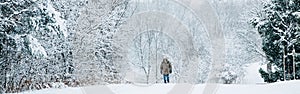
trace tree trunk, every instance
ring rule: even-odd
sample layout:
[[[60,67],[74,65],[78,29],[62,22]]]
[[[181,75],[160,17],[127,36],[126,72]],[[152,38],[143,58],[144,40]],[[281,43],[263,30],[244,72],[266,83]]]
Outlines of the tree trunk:
[[[143,67],[144,72],[146,77],[146,83],[149,84],[149,70],[148,73],[145,67]]]
[[[285,68],[285,58],[286,60],[285,51],[285,46],[283,49],[283,81],[287,80],[286,79]]]
[[[155,80],[156,80],[155,83],[158,83],[158,77],[157,79],[158,73],[158,66],[157,62],[158,64],[157,55],[157,47],[158,49],[157,44],[157,34],[155,34],[155,40],[156,40],[155,44],[156,48],[155,47],[156,57],[156,62],[155,60],[156,64],[155,62],[156,67],[155,65],[156,69]]]
[[[272,66],[270,62],[267,64],[267,71],[269,75],[269,78],[271,78],[272,68]]]
[[[295,81],[296,77],[295,79],[296,76],[295,67],[295,47],[293,45],[293,77]]]
[[[149,84],[149,74],[147,74],[147,84]]]
[[[151,69],[150,71],[151,65],[150,66],[151,62],[151,41],[152,43],[151,36],[152,38],[151,33],[152,32],[148,32],[148,52],[149,50],[148,55],[148,62],[147,66],[148,70],[147,71],[147,84],[149,84],[149,77],[150,73]]]

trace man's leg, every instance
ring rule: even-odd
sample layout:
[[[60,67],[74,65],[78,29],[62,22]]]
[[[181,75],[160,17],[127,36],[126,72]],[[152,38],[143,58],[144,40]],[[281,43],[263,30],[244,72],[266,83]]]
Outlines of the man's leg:
[[[164,73],[163,75],[164,83],[166,83],[167,79],[166,75]]]
[[[168,84],[169,82],[169,74],[166,75],[167,81]]]

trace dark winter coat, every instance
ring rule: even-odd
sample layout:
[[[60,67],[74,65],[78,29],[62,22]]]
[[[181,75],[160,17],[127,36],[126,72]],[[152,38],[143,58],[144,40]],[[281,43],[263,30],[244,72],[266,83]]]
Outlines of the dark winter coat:
[[[161,71],[161,74],[168,74],[172,73],[172,68],[171,63],[167,60],[163,60],[163,62],[162,62],[160,67]]]

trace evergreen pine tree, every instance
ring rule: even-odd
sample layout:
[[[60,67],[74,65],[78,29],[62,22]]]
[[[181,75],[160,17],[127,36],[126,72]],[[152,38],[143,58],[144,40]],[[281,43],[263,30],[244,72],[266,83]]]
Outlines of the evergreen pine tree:
[[[282,80],[286,80],[293,79],[293,58],[300,58],[291,53],[294,49],[296,52],[300,52],[299,38],[300,30],[299,26],[300,22],[299,15],[296,14],[300,11],[300,0],[272,0],[264,4],[263,10],[259,12],[255,18],[251,20],[252,25],[256,28],[258,32],[261,36],[263,41],[263,48],[262,48],[266,55],[269,63],[276,70],[273,70],[270,66],[270,70],[267,72],[261,69],[259,71],[266,82],[275,82],[279,79]],[[300,75],[296,74],[296,78],[299,78]],[[296,70],[299,74],[300,70]],[[299,62],[299,59],[295,60]]]

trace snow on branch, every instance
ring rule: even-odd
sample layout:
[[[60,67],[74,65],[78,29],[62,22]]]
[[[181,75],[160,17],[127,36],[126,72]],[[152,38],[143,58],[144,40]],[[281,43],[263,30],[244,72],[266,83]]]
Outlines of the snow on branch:
[[[292,15],[297,16],[295,17],[300,18],[300,12],[297,11],[297,12],[292,13]]]
[[[29,46],[31,50],[31,54],[32,53],[35,55],[41,55],[45,57],[47,57],[47,54],[44,48],[38,41],[38,40],[30,35],[28,35],[28,39],[30,43]]]

